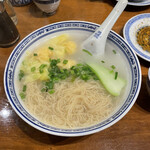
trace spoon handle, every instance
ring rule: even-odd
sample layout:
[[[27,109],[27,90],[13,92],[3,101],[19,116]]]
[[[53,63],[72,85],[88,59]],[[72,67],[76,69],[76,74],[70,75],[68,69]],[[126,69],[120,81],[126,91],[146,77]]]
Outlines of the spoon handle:
[[[102,33],[103,34],[104,34],[102,37],[104,36],[106,39],[111,29],[115,23],[116,21],[124,10],[128,2],[128,0],[119,0],[115,7],[114,8],[105,20],[101,25],[96,31],[94,34],[94,37],[99,38]],[[101,34],[100,33],[101,31]]]
[[[93,54],[97,56],[100,55],[104,54],[105,46],[107,37],[111,29],[127,5],[128,1],[129,0],[119,0],[116,5],[113,9],[109,15],[101,25],[101,26],[97,28],[95,32],[87,39],[83,42],[83,46]]]

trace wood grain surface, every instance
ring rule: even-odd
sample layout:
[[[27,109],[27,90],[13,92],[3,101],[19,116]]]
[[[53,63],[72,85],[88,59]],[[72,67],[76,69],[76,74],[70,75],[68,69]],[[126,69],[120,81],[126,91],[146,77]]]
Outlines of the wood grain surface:
[[[141,65],[142,75],[142,83],[141,90],[136,102],[132,108],[123,119],[122,119],[114,125],[109,128],[95,134],[87,136],[71,138],[53,136],[39,131],[30,126],[21,119],[14,111],[10,105],[7,99],[4,91],[3,80],[3,75],[5,67],[7,60],[13,49],[17,43],[9,48],[0,48],[0,150],[57,150],[150,150],[150,98],[148,95],[146,88],[146,82],[148,71],[148,67],[150,67],[150,63],[145,61],[140,58],[139,59]],[[20,35],[20,41],[26,36],[33,31],[45,25],[60,21],[67,20],[79,20],[88,21],[96,23],[101,24],[108,15],[114,6],[116,2],[115,0],[61,0],[60,6],[56,13],[52,16],[47,16],[44,14],[32,3],[28,5],[14,8],[17,15],[18,21],[17,27],[19,31]],[[131,6],[127,6],[127,7],[113,27],[113,30],[122,36],[123,36],[123,28],[126,22],[132,17],[139,14],[144,13],[150,13],[150,6],[139,7]]]

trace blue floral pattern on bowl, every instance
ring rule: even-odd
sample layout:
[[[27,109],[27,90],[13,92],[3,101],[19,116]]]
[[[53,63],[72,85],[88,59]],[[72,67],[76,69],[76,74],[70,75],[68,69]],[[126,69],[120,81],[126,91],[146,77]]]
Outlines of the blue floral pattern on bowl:
[[[10,0],[11,4],[14,6],[21,6],[26,5],[32,2],[32,0]]]

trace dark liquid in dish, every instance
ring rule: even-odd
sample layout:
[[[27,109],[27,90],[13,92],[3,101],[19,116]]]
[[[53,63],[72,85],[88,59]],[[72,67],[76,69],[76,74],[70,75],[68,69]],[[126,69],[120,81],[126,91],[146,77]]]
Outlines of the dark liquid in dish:
[[[15,25],[11,19],[8,15],[5,9],[1,14],[0,12],[0,47],[7,47],[15,43],[19,38],[19,34],[17,29]]]

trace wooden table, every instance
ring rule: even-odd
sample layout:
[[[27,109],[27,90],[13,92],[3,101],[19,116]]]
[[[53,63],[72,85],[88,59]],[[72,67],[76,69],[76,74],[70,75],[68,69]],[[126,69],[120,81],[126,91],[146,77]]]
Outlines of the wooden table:
[[[13,49],[16,45],[8,48],[0,48],[0,150],[24,150],[22,149],[31,150],[40,150],[38,149],[47,150],[103,150],[150,150],[150,98],[148,95],[146,88],[146,81],[148,69],[150,63],[143,60],[139,58],[141,64],[142,74],[142,84],[140,93],[136,102],[132,108],[125,117],[118,122],[114,125],[107,129],[98,133],[92,135],[81,137],[70,138],[53,136],[39,131],[30,126],[21,119],[14,111],[10,105],[7,99],[4,91],[3,82],[3,75],[6,62],[9,56]],[[59,8],[56,14],[52,16],[47,16],[42,13],[38,10],[36,6],[32,3],[26,6],[20,7],[14,7],[18,18],[18,22],[17,27],[19,31],[21,40],[30,33],[35,30],[45,25],[60,21],[67,20],[82,20],[89,21],[101,24],[110,12],[115,5],[115,1],[109,0],[62,0]],[[130,18],[136,15],[143,13],[150,13],[150,6],[140,7],[128,6],[116,23],[113,28],[113,30],[122,36],[122,31],[125,24]]]

